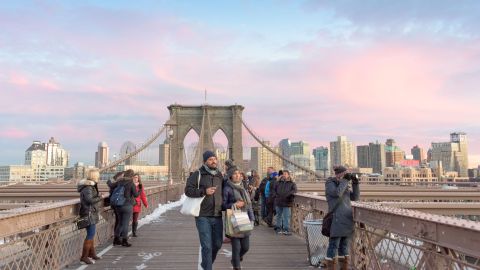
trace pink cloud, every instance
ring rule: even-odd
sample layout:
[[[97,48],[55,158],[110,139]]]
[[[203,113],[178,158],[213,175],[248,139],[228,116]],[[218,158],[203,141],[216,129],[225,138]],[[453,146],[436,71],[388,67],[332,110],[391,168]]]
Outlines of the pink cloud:
[[[60,90],[60,88],[57,84],[52,81],[44,79],[39,82],[39,86],[42,87],[42,88],[52,92],[56,92],[56,91]]]
[[[18,73],[14,73],[12,74],[11,74],[9,79],[8,82],[13,85],[20,87],[23,87],[28,85],[29,84],[29,80],[24,75],[16,74]]]
[[[29,137],[30,135],[27,131],[23,130],[13,127],[7,127],[2,130],[0,130],[0,136],[1,138],[12,139],[21,139]]]

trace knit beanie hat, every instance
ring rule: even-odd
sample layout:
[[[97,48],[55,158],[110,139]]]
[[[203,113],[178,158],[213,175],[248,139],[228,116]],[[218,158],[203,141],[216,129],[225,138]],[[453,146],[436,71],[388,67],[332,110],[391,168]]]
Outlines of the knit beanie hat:
[[[216,157],[215,153],[209,150],[208,150],[204,152],[203,155],[203,162],[205,162],[211,157]]]

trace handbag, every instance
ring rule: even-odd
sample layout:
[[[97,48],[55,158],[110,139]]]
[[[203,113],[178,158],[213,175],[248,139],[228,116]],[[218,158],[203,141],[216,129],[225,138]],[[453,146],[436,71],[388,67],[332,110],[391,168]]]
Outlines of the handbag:
[[[88,227],[90,224],[91,226],[91,220],[90,218],[91,214],[89,211],[89,214],[87,216],[81,217],[76,220],[76,225],[79,230]]]
[[[187,196],[184,201],[182,205],[182,207],[180,211],[181,214],[191,216],[198,217],[200,212],[201,206],[202,201],[204,200],[205,196],[196,198],[189,197]],[[199,189],[199,186],[201,175],[200,171],[198,171],[197,185],[197,189]]]
[[[225,217],[224,221],[225,235],[229,237],[242,237],[243,235],[244,234],[235,233],[235,232],[232,221],[233,214],[233,210],[231,209],[226,209]]]
[[[253,230],[253,226],[251,222],[247,212],[245,211],[241,211],[239,208],[238,210],[234,204],[232,207],[233,212],[231,218],[231,222],[235,233],[243,233],[248,232]]]
[[[328,212],[323,219],[322,224],[322,229],[321,231],[322,235],[327,236],[325,237],[330,237],[330,232],[333,220],[333,214],[336,209],[343,200],[343,195],[346,189],[342,192],[337,200],[335,205],[332,211]]]

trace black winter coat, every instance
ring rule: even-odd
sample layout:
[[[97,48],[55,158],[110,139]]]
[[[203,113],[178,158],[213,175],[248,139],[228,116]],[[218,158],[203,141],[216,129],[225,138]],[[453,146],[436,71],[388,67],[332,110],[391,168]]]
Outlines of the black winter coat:
[[[94,224],[98,223],[99,219],[99,208],[97,204],[103,199],[99,194],[97,185],[94,181],[83,179],[78,183],[77,190],[80,194],[80,205],[79,216],[82,217],[88,216],[90,213],[90,224]]]
[[[258,189],[259,191],[259,196],[262,196],[260,197],[265,198],[265,192],[266,184],[269,180],[270,179],[266,177],[266,178],[263,179],[260,184]]]
[[[126,199],[124,206],[125,205],[130,205],[132,206],[136,204],[136,202],[135,198],[137,198],[140,194],[140,193],[136,188],[133,182],[132,178],[121,178],[114,182],[109,181],[107,184],[110,188],[113,194],[113,190],[118,186],[124,186],[124,195]]]
[[[297,187],[295,183],[290,180],[286,182],[282,177],[281,180],[275,182],[272,195],[274,199],[275,205],[279,207],[290,207],[293,205],[294,195],[297,191]]]
[[[202,202],[200,211],[199,216],[210,217],[222,217],[222,207],[223,197],[222,199],[223,185],[224,183],[222,174],[219,172],[215,175],[210,174],[206,169],[202,166],[199,170],[193,173],[187,180],[185,188],[185,195],[189,197],[196,198],[206,196]],[[206,195],[206,189],[214,186],[217,187],[215,193],[212,195]],[[200,171],[200,183],[198,188],[198,177]]]

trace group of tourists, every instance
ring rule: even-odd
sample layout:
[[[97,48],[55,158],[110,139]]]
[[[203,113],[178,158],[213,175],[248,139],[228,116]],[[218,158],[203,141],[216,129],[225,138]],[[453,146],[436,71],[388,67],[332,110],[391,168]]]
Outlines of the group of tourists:
[[[218,168],[218,159],[212,151],[206,151],[203,155],[204,164],[188,178],[185,190],[186,196],[193,198],[204,198],[201,204],[200,211],[195,220],[201,247],[201,267],[206,270],[211,270],[217,254],[223,243],[231,242],[232,254],[231,263],[234,270],[241,269],[241,263],[250,246],[250,231],[233,235],[226,233],[229,216],[226,212],[233,208],[246,212],[250,221],[255,225],[260,225],[260,217],[271,226],[275,208],[276,212],[276,222],[275,229],[278,234],[291,235],[289,224],[291,216],[291,208],[294,196],[297,191],[296,185],[290,176],[289,170],[282,170],[279,175],[274,173],[273,168],[268,169],[267,178],[260,182],[260,177],[256,171],[251,171],[247,175],[234,165],[232,160],[226,160],[224,175]],[[223,240],[224,232],[227,238]]]
[[[113,179],[106,181],[109,188],[109,201],[115,215],[114,235],[113,246],[117,245],[129,248],[132,244],[128,242],[128,236],[130,221],[132,221],[132,236],[137,238],[138,218],[143,204],[148,209],[148,202],[142,184],[140,175],[130,169],[114,175]],[[86,178],[79,181],[77,189],[80,194],[80,209],[79,214],[80,218],[86,217],[87,226],[86,227],[87,235],[83,245],[80,261],[85,264],[93,264],[97,260],[102,258],[96,254],[95,249],[94,238],[97,224],[99,220],[99,213],[98,204],[103,198],[102,194],[98,191],[99,171],[94,169],[89,171]]]
[[[185,187],[185,196],[192,198],[202,198],[199,212],[195,219],[201,247],[201,267],[205,270],[212,270],[214,262],[223,243],[230,242],[232,251],[231,263],[234,270],[241,269],[241,263],[250,247],[251,230],[239,233],[226,233],[228,211],[233,209],[244,212],[253,226],[259,226],[262,220],[266,225],[274,228],[276,235],[292,235],[290,224],[292,206],[297,187],[288,170],[275,171],[273,167],[267,168],[267,175],[261,182],[257,171],[252,171],[246,174],[237,167],[231,159],[226,162],[223,174],[219,169],[218,160],[214,152],[206,150],[203,154],[203,165],[196,171],[190,174]],[[345,270],[349,269],[349,246],[354,226],[351,202],[360,199],[359,179],[347,177],[348,169],[343,166],[334,166],[335,176],[327,179],[325,191],[329,209],[333,214],[326,257],[323,266],[333,270],[340,264],[340,269]],[[132,170],[116,173],[107,183],[110,189],[109,202],[115,214],[115,224],[113,245],[130,247],[128,240],[129,225],[132,220],[132,236],[137,238],[138,219],[142,206],[149,207],[139,174]],[[94,240],[96,225],[99,220],[99,211],[97,203],[104,199],[98,190],[99,170],[89,170],[86,178],[78,182],[78,191],[80,195],[80,209],[79,216],[87,221],[85,228],[87,233],[82,250],[81,263],[91,264],[100,259],[95,250]]]
[[[226,161],[224,175],[219,171],[217,158],[212,151],[206,151],[203,155],[204,164],[188,178],[185,190],[186,197],[197,198],[204,197],[200,207],[200,211],[195,220],[201,247],[201,267],[205,270],[211,270],[218,252],[221,248],[223,243],[231,243],[232,256],[231,261],[234,270],[241,269],[241,263],[249,249],[251,232],[234,235],[226,235],[227,239],[222,241],[228,216],[223,213],[224,221],[222,217],[222,212],[234,207],[247,213],[250,220],[255,225],[260,225],[260,218],[267,225],[274,228],[277,235],[291,235],[290,221],[291,217],[291,208],[297,191],[297,187],[288,170],[275,171],[273,167],[267,168],[267,175],[260,183],[258,174],[254,171],[246,175],[230,160]],[[333,270],[340,264],[340,270],[349,270],[349,245],[354,227],[351,201],[359,200],[359,179],[347,179],[348,169],[343,166],[334,166],[335,176],[327,179],[326,184],[326,196],[329,207],[333,214],[333,220],[329,236],[329,243],[325,260],[323,266]],[[353,182],[349,186],[349,181]]]

